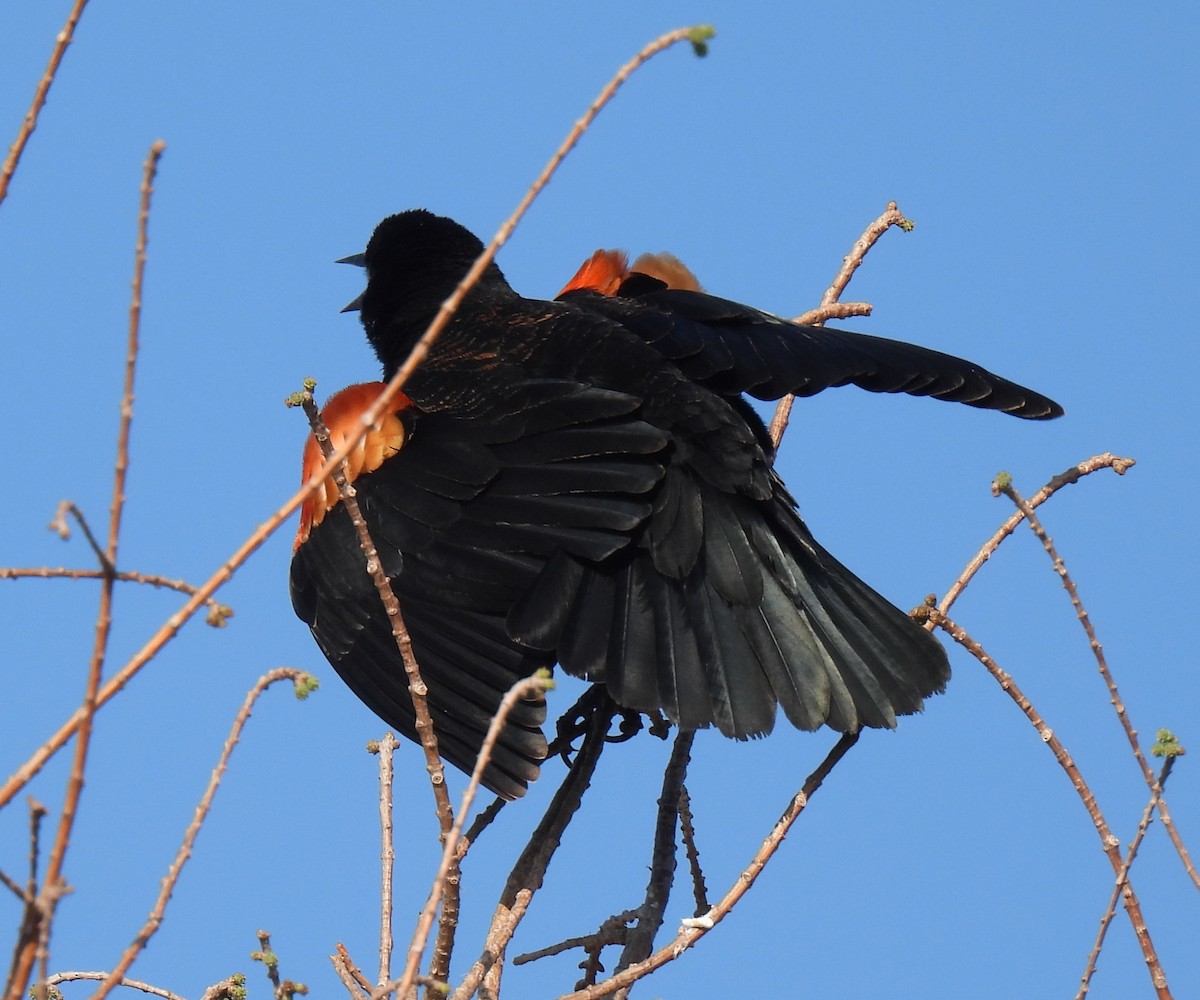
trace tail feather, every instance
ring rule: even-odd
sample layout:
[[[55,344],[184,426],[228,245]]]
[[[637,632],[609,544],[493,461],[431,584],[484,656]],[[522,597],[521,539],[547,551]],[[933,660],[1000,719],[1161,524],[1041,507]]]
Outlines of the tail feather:
[[[692,481],[680,494],[677,510],[699,509],[702,523],[689,525],[681,512],[676,528],[688,538],[675,552],[695,551],[695,562],[678,576],[663,570],[677,561],[654,559],[653,538],[635,550],[598,563],[565,555],[552,561],[509,619],[510,634],[519,641],[556,654],[567,673],[606,683],[618,704],[637,710],[661,709],[685,729],[714,725],[727,735],[742,738],[764,735],[772,730],[778,706],[794,726],[809,731],[826,724],[839,731],[895,727],[897,716],[920,711],[926,696],[943,690],[950,673],[944,650],[935,639],[831,556],[814,539],[782,493],[767,505]],[[690,491],[700,498],[694,507],[687,500]]]

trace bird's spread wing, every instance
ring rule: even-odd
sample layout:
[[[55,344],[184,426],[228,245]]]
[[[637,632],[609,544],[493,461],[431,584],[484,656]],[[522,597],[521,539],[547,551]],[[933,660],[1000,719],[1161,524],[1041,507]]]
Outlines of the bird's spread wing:
[[[1062,407],[1049,398],[996,375],[972,362],[920,346],[834,328],[802,326],[741,304],[699,292],[667,288],[660,282],[634,273],[614,298],[588,290],[569,291],[562,300],[616,320],[674,362],[687,376],[725,394],[746,392],[760,399],[775,399],[789,393],[807,397],[831,387],[852,384],[871,391],[924,395],[1032,419],[1048,419],[1062,415]]]
[[[564,551],[593,562],[623,548],[652,509],[648,495],[661,477],[665,434],[627,414],[633,408],[617,394],[556,380],[525,383],[483,421],[414,412],[405,415],[409,429],[403,448],[354,481],[359,505],[400,603],[429,694],[429,703],[443,757],[465,771],[472,770],[491,718],[508,688],[540,667],[553,666],[554,655],[513,642],[504,624],[507,611],[532,587],[551,552]],[[309,624],[321,648],[348,686],[382,719],[416,741],[415,716],[402,663],[345,507],[337,502],[299,545],[292,562],[291,587],[296,613]],[[521,795],[546,753],[543,698],[520,704],[502,734],[495,757],[483,777],[486,785],[506,798]]]
[[[809,731],[825,724],[842,731],[895,725],[897,716],[921,710],[924,697],[943,690],[950,674],[945,652],[936,640],[817,545],[781,488],[766,502],[716,488],[684,466],[666,475],[645,532],[616,558],[597,563],[560,551],[553,556],[508,618],[509,632],[524,645],[554,653],[568,673],[606,683],[619,705],[642,710],[662,709],[684,729],[715,725],[726,735],[743,738],[765,734],[773,728],[777,703],[795,726]]]

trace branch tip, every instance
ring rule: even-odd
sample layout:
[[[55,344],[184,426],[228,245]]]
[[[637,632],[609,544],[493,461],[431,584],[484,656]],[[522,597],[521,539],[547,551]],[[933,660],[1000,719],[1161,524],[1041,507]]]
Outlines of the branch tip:
[[[1151,754],[1156,757],[1175,758],[1186,754],[1186,749],[1172,732],[1164,727],[1157,731],[1156,741],[1151,748]]]
[[[688,32],[687,39],[691,44],[695,55],[702,58],[708,54],[708,42],[717,34],[713,25],[705,24],[696,26]]]
[[[308,696],[319,688],[319,680],[313,675],[309,673],[301,671],[294,677],[294,691],[295,697],[299,700],[306,700]]]

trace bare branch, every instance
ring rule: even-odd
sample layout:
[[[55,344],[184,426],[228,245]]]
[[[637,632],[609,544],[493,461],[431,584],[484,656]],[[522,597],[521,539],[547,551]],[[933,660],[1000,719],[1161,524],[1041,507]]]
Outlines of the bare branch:
[[[574,948],[583,948],[589,952],[598,954],[603,947],[614,944],[623,944],[627,936],[627,925],[637,919],[639,911],[634,908],[607,918],[594,933],[568,939],[532,952],[517,956],[511,961],[514,966],[528,964],[546,957],[552,957]]]
[[[393,942],[392,925],[393,899],[393,875],[395,860],[393,833],[393,799],[394,751],[399,744],[393,733],[389,732],[381,740],[369,745],[368,749],[378,754],[380,794],[379,808],[381,827],[381,903],[378,983],[382,984],[391,980],[391,958]]]
[[[238,973],[208,987],[201,996],[200,1000],[244,1000],[245,994],[245,975]]]
[[[505,951],[534,894],[541,886],[550,862],[559,845],[562,834],[580,804],[582,796],[589,785],[605,743],[608,728],[616,707],[606,695],[603,702],[594,707],[582,744],[563,782],[557,790],[542,819],[510,873],[488,930],[482,952],[452,996],[455,1000],[466,1000],[474,994],[492,967],[502,962]]]
[[[45,916],[38,891],[38,874],[40,854],[40,836],[41,824],[48,811],[39,801],[29,797],[29,847],[27,885],[25,890],[13,889],[26,902],[18,932],[5,989],[6,995],[10,992],[31,948],[36,950]]]
[[[862,302],[835,302],[819,306],[796,317],[791,321],[799,325],[819,326],[831,319],[843,319],[855,317],[863,317],[871,315],[874,307],[870,303]]]
[[[1071,467],[1053,478],[1027,501],[1031,508],[1038,507],[1064,486],[1076,483],[1085,476],[1105,468],[1110,468],[1119,475],[1124,475],[1135,463],[1135,459],[1118,457],[1110,453],[1102,453]],[[944,615],[954,603],[969,583],[1005,539],[1014,532],[1024,518],[1024,514],[1018,512],[1009,517],[968,563],[956,581],[948,590],[937,607]],[[925,626],[931,630],[936,626],[930,621]]]
[[[102,1000],[121,979],[162,924],[165,910],[184,867],[190,857],[196,838],[207,816],[234,749],[258,699],[272,684],[285,679],[292,680],[297,696],[303,698],[315,687],[315,680],[305,672],[289,667],[281,667],[272,670],[263,675],[248,693],[236,716],[217,763],[176,854],[163,879],[159,895],[145,923],[91,999]]]
[[[676,830],[681,795],[695,735],[695,730],[678,731],[664,776],[661,795],[658,801],[658,812],[650,870],[650,877],[643,902],[639,908],[637,924],[628,931],[626,943],[617,966],[618,972],[647,958],[651,953],[668,902],[676,868]]]
[[[417,972],[439,903],[444,892],[449,871],[456,862],[458,842],[468,813],[485,771],[490,763],[496,743],[508,717],[519,701],[535,694],[545,693],[552,685],[548,671],[539,671],[535,676],[515,683],[505,695],[491,721],[452,828],[446,835],[441,860],[426,904],[420,915],[408,952],[405,969],[400,979],[399,996],[404,997],[411,986],[418,981]],[[372,992],[371,1000],[379,1000],[392,990],[381,987]]]
[[[75,519],[84,535],[85,539],[102,567],[102,576],[106,574],[110,575],[116,572],[115,567],[108,558],[107,554],[92,531],[86,517],[82,511],[72,500],[62,500],[57,506],[54,517],[47,527],[65,541],[70,539],[71,533],[68,521],[68,516]]]
[[[22,124],[0,171],[0,205],[5,200],[10,182],[29,139],[36,128],[38,118],[65,52],[71,41],[87,0],[76,0],[63,27],[56,38],[48,66],[37,86],[31,105],[24,118]]]
[[[104,579],[111,575],[116,582],[129,582],[147,585],[157,588],[164,588],[191,595],[196,593],[197,588],[183,580],[171,579],[160,575],[128,571],[118,571],[110,574],[103,570],[70,569],[65,567],[33,567],[29,568],[0,568],[0,580],[35,579]],[[206,603],[209,609],[206,622],[215,627],[225,627],[228,619],[234,616],[233,609],[210,598]]]
[[[279,960],[271,945],[269,932],[260,929],[257,933],[260,949],[251,953],[251,959],[263,963],[273,988],[274,1000],[293,1000],[296,995],[306,996],[309,991],[305,984],[288,979],[281,979],[279,972]]]
[[[861,265],[866,255],[884,233],[894,225],[908,233],[915,225],[901,213],[895,202],[889,202],[882,214],[869,225],[855,242],[834,279],[823,295],[818,308],[797,318],[795,322],[816,326],[823,325],[826,319],[857,315],[868,315],[873,307],[865,303],[854,303],[839,307],[837,303],[857,268]],[[794,397],[790,394],[780,399],[769,427],[770,436],[777,449],[787,428]]]
[[[1040,738],[1050,749],[1072,783],[1100,836],[1102,847],[1115,873],[1120,873],[1123,863],[1119,848],[1120,842],[1113,834],[1090,789],[1074,761],[1054,732],[1046,723],[1010,675],[999,666],[982,647],[959,626],[938,609],[930,609],[930,620],[967,649],[980,661],[1015,702],[1036,729]],[[1152,984],[1161,1000],[1170,1000],[1170,992],[1131,881],[1126,878],[1122,890],[1122,898],[1150,974]]]
[[[1127,851],[1121,868],[1117,874],[1112,892],[1084,972],[1076,1000],[1082,1000],[1086,997],[1107,932],[1115,913],[1123,888],[1127,881],[1129,871],[1152,820],[1155,807],[1161,798],[1162,790],[1175,762],[1176,754],[1167,757],[1151,792],[1151,797],[1141,817],[1137,831]]]
[[[47,987],[54,987],[64,982],[81,981],[101,981],[106,979],[110,973],[99,971],[66,971],[48,976],[44,981]],[[182,997],[165,989],[137,980],[125,978],[118,985],[134,989],[169,1000],[185,1000]]]
[[[762,843],[749,864],[718,903],[705,915],[683,921],[675,939],[644,960],[593,986],[562,996],[558,1000],[591,1000],[612,994],[680,956],[723,920],[754,883],[763,869],[777,851],[787,833],[830,772],[858,740],[858,732],[844,734],[815,771],[809,775],[800,791],[794,796],[775,826]]]
[[[336,953],[330,957],[336,973],[347,990],[352,1000],[367,1000],[373,988],[372,984],[368,981],[359,968],[353,961],[344,945],[339,942],[336,947]]]
[[[412,649],[412,643],[397,599],[356,499],[356,493],[349,479],[348,467],[344,461],[332,474],[342,503],[353,525],[365,562],[365,568],[376,588],[390,623],[392,635],[403,664],[416,719],[415,724],[420,744],[423,750],[434,797],[436,817],[443,837],[453,825],[453,812],[445,782],[444,765],[440,757],[437,734],[428,708],[427,689]],[[307,379],[304,390],[288,400],[302,406],[312,427],[314,436],[327,459],[334,453],[329,432],[318,411],[312,395],[313,381]]]
[[[129,431],[132,419],[133,389],[139,343],[141,288],[144,268],[150,200],[158,163],[166,146],[160,141],[152,145],[143,168],[132,296],[124,383],[120,407],[121,416],[114,473],[107,544],[101,556],[103,576],[94,640],[72,764],[54,843],[48,860],[44,886],[49,892],[43,901],[43,953],[47,943],[60,888],[64,863],[82,792],[94,715],[99,706],[98,696],[111,626],[112,596],[127,472]],[[32,970],[34,949],[31,943],[18,966],[8,994],[8,1000],[18,1000]],[[94,548],[95,540],[78,510],[71,505]],[[43,954],[41,974],[45,978],[47,956]]]
[[[1032,506],[1017,492],[1008,473],[1001,473],[993,485],[994,494],[1004,494],[1013,502],[1043,546],[1051,560],[1054,570],[1059,576],[1086,635],[1097,663],[1098,670],[1107,688],[1116,715],[1129,743],[1133,755],[1154,798],[1168,834],[1196,887],[1200,889],[1200,878],[1180,834],[1172,821],[1165,799],[1160,793],[1155,793],[1156,778],[1145,757],[1100,643],[1087,611],[1082,602],[1077,588],[1053,542],[1046,532]]]

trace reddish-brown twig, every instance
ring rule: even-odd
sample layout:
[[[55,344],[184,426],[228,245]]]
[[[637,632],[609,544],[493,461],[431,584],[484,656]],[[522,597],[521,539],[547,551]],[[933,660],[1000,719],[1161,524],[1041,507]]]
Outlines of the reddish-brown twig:
[[[1116,877],[1114,886],[1084,972],[1081,978],[1081,987],[1075,1000],[1085,1000],[1107,932],[1115,913],[1132,864],[1136,857],[1142,841],[1152,821],[1155,808],[1175,761],[1175,756],[1168,756],[1151,791],[1151,797],[1144,810],[1136,833],[1129,846],[1121,868]]]
[[[102,981],[108,978],[109,973],[101,971],[68,971],[50,975],[44,980],[46,987],[54,987],[63,982],[82,981]],[[137,980],[125,978],[117,985],[138,990],[168,1000],[183,1000],[185,999],[165,989]]]
[[[718,902],[703,916],[684,921],[675,938],[648,958],[593,986],[562,996],[558,1000],[591,1000],[612,994],[680,956],[723,920],[754,883],[763,869],[777,851],[787,833],[830,772],[858,740],[859,733],[849,733],[842,736],[820,765],[806,780],[802,788],[793,798],[746,868]]]
[[[83,511],[71,500],[62,500],[57,506],[54,517],[47,527],[65,541],[72,537],[68,518],[74,518],[81,530],[85,539],[102,568],[102,573],[115,573],[115,566],[109,563],[106,551],[97,540]]]
[[[244,1000],[246,994],[245,987],[245,974],[238,973],[207,987],[199,1000]]]
[[[93,645],[71,771],[43,885],[48,894],[42,905],[43,933],[48,936],[63,877],[63,868],[84,783],[84,776],[111,624],[112,596],[129,457],[129,436],[132,419],[134,379],[139,345],[141,295],[145,264],[150,200],[158,164],[166,146],[160,141],[153,144],[145,161],[142,181],[124,383],[120,406],[120,418],[107,543],[102,558],[103,577]],[[30,941],[9,988],[8,1000],[19,1000],[32,969],[35,948]],[[42,978],[48,974],[43,956]]]
[[[444,767],[439,751],[437,735],[428,706],[427,690],[412,648],[411,638],[404,622],[401,608],[357,502],[355,491],[348,479],[347,467],[343,461],[332,473],[340,498],[354,527],[363,556],[365,572],[371,577],[390,623],[392,635],[403,664],[416,718],[415,725],[420,744],[424,752],[435,802],[435,812],[443,837],[453,825],[453,812],[445,782]],[[303,407],[323,455],[328,459],[334,452],[329,433],[318,411],[312,396],[313,381],[307,380],[305,389],[289,399],[289,404],[297,403]]]
[[[398,981],[398,996],[405,997],[409,988],[417,982],[420,963],[446,883],[448,874],[456,859],[458,843],[467,816],[485,770],[490,764],[497,740],[512,711],[522,699],[541,694],[553,686],[548,672],[539,671],[537,675],[518,682],[506,693],[490,723],[471,777],[465,790],[453,825],[445,837],[442,856],[428,899],[419,917],[408,951],[404,973]],[[377,988],[372,994],[371,1000],[379,1000],[397,986],[389,982],[386,987]]]
[[[800,325],[819,326],[830,319],[843,319],[855,317],[863,317],[871,315],[874,307],[870,303],[862,302],[832,302],[828,304],[819,306],[793,318],[792,322]]]
[[[349,993],[352,1000],[367,1000],[373,987],[359,968],[353,961],[344,944],[339,942],[336,946],[336,953],[330,957],[336,973]]]
[[[1136,463],[1134,459],[1118,457],[1110,453],[1102,453],[1071,467],[1054,477],[1027,501],[1031,508],[1037,508],[1060,489],[1078,482],[1085,476],[1108,467],[1121,476]],[[1009,517],[972,558],[937,606],[944,615],[966,587],[1004,540],[1014,532],[1024,518],[1024,514],[1018,511]],[[929,620],[925,626],[931,630],[936,626]]]
[[[1156,778],[1143,752],[1099,640],[1087,611],[1083,604],[1077,588],[1053,542],[1042,525],[1031,504],[1017,492],[1008,474],[1000,474],[993,485],[993,493],[1006,495],[1014,504],[1043,546],[1051,561],[1054,570],[1060,578],[1088,640],[1097,663],[1098,671],[1106,686],[1116,715],[1129,744],[1133,755],[1154,798],[1165,828],[1195,886],[1200,889],[1200,877],[1172,819],[1165,798],[1160,794],[1155,794]]]
[[[1123,865],[1118,839],[1114,836],[1090,788],[1062,742],[1047,724],[1015,682],[966,631],[937,609],[929,609],[930,619],[979,660],[1024,713],[1064,770],[1090,816],[1100,838],[1102,847],[1115,873],[1120,873]],[[1149,971],[1152,984],[1161,1000],[1169,1000],[1171,995],[1132,883],[1126,878],[1122,887],[1122,899]]]
[[[259,949],[251,953],[251,959],[263,964],[272,987],[274,1000],[293,1000],[296,995],[307,995],[309,991],[305,984],[281,977],[279,971],[279,958],[272,948],[269,932],[259,929],[257,933]]]
[[[40,855],[41,823],[49,811],[39,802],[30,796],[29,801],[29,847],[27,885],[23,890],[14,883],[10,886],[25,904],[10,965],[6,989],[7,993],[25,960],[30,944],[36,949],[41,938],[44,921],[44,910],[38,889],[38,875]],[[35,1000],[45,1000],[42,996]]]
[[[594,708],[579,750],[575,754],[571,767],[510,873],[488,929],[481,955],[452,994],[453,1000],[468,1000],[495,966],[502,964],[507,946],[524,916],[535,893],[541,887],[550,862],[558,847],[563,833],[579,806],[593,774],[606,741],[606,735],[616,707],[607,699]]]
[[[76,0],[63,27],[56,38],[48,66],[38,84],[30,107],[27,111],[17,135],[0,170],[0,205],[5,200],[10,182],[25,148],[36,127],[39,115],[67,48],[73,39],[74,32],[88,0]]]
[[[295,686],[297,696],[303,698],[315,687],[315,680],[308,674],[295,668],[284,667],[273,669],[262,676],[249,692],[237,714],[206,788],[185,831],[181,844],[162,881],[159,894],[145,922],[110,973],[90,1000],[102,1000],[121,980],[161,925],[169,902],[182,871],[190,857],[197,837],[210,809],[235,747],[258,699],[268,687],[280,680],[289,679]]]
[[[872,307],[865,303],[852,303],[839,307],[838,302],[854,273],[864,260],[866,255],[882,235],[893,226],[909,232],[915,225],[901,213],[895,202],[889,202],[883,213],[869,225],[855,242],[834,279],[823,295],[817,309],[809,311],[794,321],[820,327],[827,319],[858,315],[869,315]],[[788,395],[779,400],[769,427],[769,434],[777,449],[788,426],[794,396]]]
[[[590,954],[594,953],[598,956],[600,950],[610,945],[624,943],[627,936],[627,925],[637,919],[640,910],[632,909],[611,916],[601,923],[597,931],[590,934],[571,938],[537,950],[514,957],[511,963],[515,966],[527,964],[546,958],[554,956],[575,948],[582,948]]]
[[[110,574],[103,570],[72,569],[64,567],[33,567],[29,568],[0,568],[0,580],[35,579],[104,579],[110,575],[118,582],[129,582],[167,589],[190,595],[195,593],[197,588],[183,580],[170,579],[160,575],[128,571],[120,571]],[[228,619],[234,616],[234,610],[210,598],[206,603],[209,609],[206,619],[207,623],[215,627],[225,627]]]
[[[391,958],[393,942],[392,925],[393,901],[393,878],[395,859],[393,832],[393,801],[394,751],[399,744],[392,733],[388,731],[383,738],[368,745],[368,750],[379,755],[379,783],[380,787],[379,808],[381,828],[381,904],[378,984],[391,980]]]

